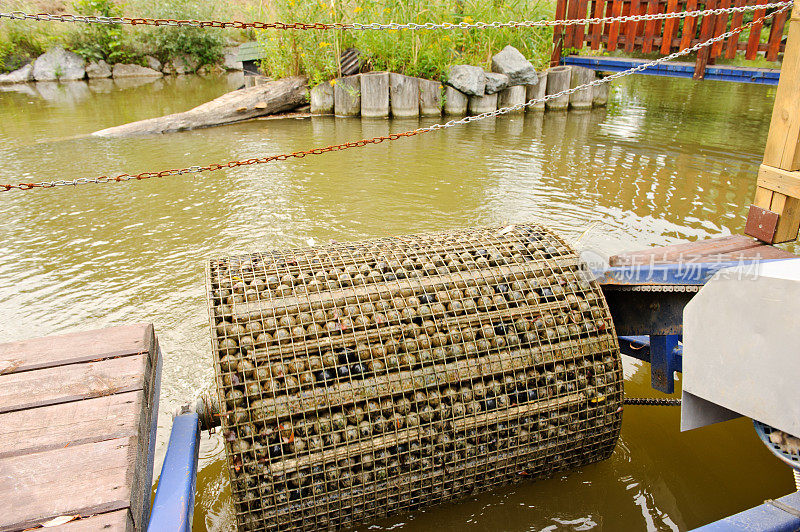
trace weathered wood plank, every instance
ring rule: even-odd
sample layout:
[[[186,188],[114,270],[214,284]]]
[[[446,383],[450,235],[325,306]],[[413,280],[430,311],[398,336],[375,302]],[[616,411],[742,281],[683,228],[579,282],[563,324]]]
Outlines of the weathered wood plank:
[[[656,247],[640,251],[619,254],[611,257],[609,261],[611,266],[621,266],[678,263],[683,262],[704,262],[796,258],[796,255],[774,247],[765,245],[755,239],[740,235],[733,235],[724,237],[661,247]]]
[[[600,40],[602,32],[603,23],[597,23],[592,26],[591,33],[591,49],[595,50],[599,49]],[[605,0],[594,0],[593,7],[593,14],[594,18],[603,18],[603,13],[606,2]]]
[[[144,376],[149,373],[150,362],[147,353],[97,362],[93,362],[0,376],[0,413],[45,406],[144,389]]]
[[[716,16],[714,23],[714,30],[712,35],[712,39],[718,37],[726,31],[729,15],[725,13]],[[710,59],[714,59],[720,56],[725,42],[721,40],[713,44],[710,51]],[[730,6],[731,0],[719,0],[718,7],[724,9],[729,8]]]
[[[763,22],[756,22],[751,26],[748,38],[748,42],[745,57],[748,60],[755,60],[758,52],[761,35],[761,29],[763,25]],[[753,20],[758,20],[766,14],[766,9],[759,9],[754,11],[753,16]],[[755,4],[760,5],[767,4],[770,0],[757,0]]]
[[[654,36],[660,32],[662,21],[660,20],[648,20],[645,25],[644,38],[642,48],[642,53],[649,53],[652,51]],[[657,0],[649,0],[647,6],[647,14],[654,15],[658,13],[659,5]]]
[[[0,414],[0,458],[32,453],[118,438],[136,436],[138,431],[137,419],[147,406],[142,404],[143,398],[143,391],[130,392],[80,401]]]
[[[706,66],[710,57],[711,52],[710,47],[707,46],[700,49],[697,53],[697,57],[693,79],[703,79],[705,72]],[[714,30],[716,19],[714,15],[711,15],[703,17],[700,27],[700,34],[699,38],[702,43],[710,39]],[[717,5],[717,0],[708,0],[705,5],[705,9],[715,9]]]
[[[788,14],[784,11],[775,15],[768,40],[768,48],[764,58],[769,61],[777,61],[778,59],[779,49],[783,35],[783,31]]]
[[[679,20],[674,18],[665,20],[660,51],[661,54],[666,55],[670,53],[671,44],[673,37],[677,30],[678,26]],[[678,0],[668,0],[666,13],[673,13],[678,12]]]
[[[620,22],[612,22],[610,27],[607,48],[608,51],[612,51],[616,50],[620,29]],[[623,1],[621,0],[613,0],[612,5],[612,17],[619,17],[621,13]]]
[[[726,59],[734,59],[739,45],[739,39],[741,35],[741,31],[728,38],[725,56]],[[735,12],[733,15],[731,25],[731,30],[732,30],[742,27],[743,17],[743,12]],[[746,0],[735,0],[734,7],[741,7],[745,5]]]
[[[129,510],[119,510],[115,511],[96,515],[75,520],[62,525],[47,528],[46,532],[78,532],[111,531],[118,531],[133,530],[133,524]]]
[[[695,35],[697,23],[697,18],[690,17],[685,19],[684,25],[683,27],[681,40],[679,45],[679,49],[685,49],[692,45]],[[685,11],[693,11],[697,9],[697,0],[687,0]]]
[[[638,24],[635,22],[630,22],[626,24],[625,32],[626,36],[625,48],[625,52],[629,53],[633,52],[637,33]],[[640,0],[631,0],[630,5],[630,15],[635,16],[640,14],[645,10],[640,10]]]
[[[133,325],[114,327],[98,330],[37,338],[22,341],[0,344],[0,374],[12,373],[53,367],[147,352],[151,350],[154,336],[153,327],[149,324],[137,324]]]
[[[129,451],[132,443],[130,438],[122,438],[97,443],[0,459],[0,501],[3,501],[4,511],[0,513],[0,532],[25,529],[62,515],[79,515],[86,516],[128,508],[131,497],[128,475],[131,464]]]

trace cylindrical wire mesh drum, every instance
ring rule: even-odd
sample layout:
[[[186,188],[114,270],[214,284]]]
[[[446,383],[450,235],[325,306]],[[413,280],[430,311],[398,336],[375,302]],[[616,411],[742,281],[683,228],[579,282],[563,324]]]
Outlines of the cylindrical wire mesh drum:
[[[534,224],[432,233],[212,260],[207,272],[216,380],[237,522],[241,530],[313,529],[351,526],[393,513],[459,498],[494,486],[538,477],[608,458],[613,450],[621,425],[622,379],[619,350],[609,312],[600,289],[574,251],[549,230]]]

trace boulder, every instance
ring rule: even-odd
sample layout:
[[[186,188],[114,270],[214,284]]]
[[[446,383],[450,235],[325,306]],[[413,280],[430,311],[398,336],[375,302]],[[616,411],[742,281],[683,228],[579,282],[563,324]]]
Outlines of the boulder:
[[[172,65],[176,74],[180,75],[192,73],[196,71],[199,65],[198,60],[189,54],[184,54],[184,55],[177,57],[172,60]]]
[[[448,84],[463,93],[468,95],[477,96],[484,96],[486,79],[482,68],[468,65],[455,65],[450,67],[448,75]]]
[[[498,73],[486,72],[485,74],[485,94],[492,94],[501,92],[509,86],[509,78],[507,75]]]
[[[161,71],[162,67],[162,63],[156,58],[150,55],[144,57],[147,67],[153,70]]]
[[[238,60],[239,47],[237,46],[225,48],[223,55],[223,65],[225,69],[230,70],[243,70],[243,66],[242,62]]]
[[[88,63],[86,67],[86,73],[88,78],[91,79],[108,78],[112,76],[112,72],[110,67],[105,61],[102,60],[98,61],[93,61]]]
[[[538,83],[538,77],[535,69],[531,62],[527,60],[521,52],[512,46],[508,45],[501,51],[496,54],[492,57],[492,71],[499,73],[506,74],[509,78],[509,85],[532,85]]]
[[[172,62],[168,61],[162,65],[162,69],[161,70],[164,75],[172,75],[176,74],[176,72]]]
[[[334,89],[330,82],[323,82],[311,89],[310,94],[310,110],[312,114],[333,114],[334,110]]]
[[[54,81],[58,80],[63,81],[83,79],[86,74],[85,67],[86,61],[75,53],[69,52],[60,47],[57,47],[50,50],[36,59],[33,64],[33,76],[36,81]]]
[[[24,83],[32,80],[33,76],[32,72],[33,68],[31,64],[29,64],[6,74],[0,74],[0,84]]]
[[[153,69],[133,64],[118,64],[113,65],[113,78],[140,77],[160,77],[164,74]]]

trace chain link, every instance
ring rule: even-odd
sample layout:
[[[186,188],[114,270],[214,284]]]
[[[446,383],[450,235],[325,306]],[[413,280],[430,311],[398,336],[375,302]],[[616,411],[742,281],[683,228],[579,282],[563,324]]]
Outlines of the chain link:
[[[624,399],[624,405],[652,406],[681,406],[681,399],[639,398],[632,398],[628,397]]]
[[[524,103],[484,113],[399,133],[365,139],[285,154],[218,163],[208,165],[133,174],[122,174],[118,175],[34,183],[0,184],[0,193],[16,189],[25,190],[92,183],[96,184],[147,179],[197,173],[286,160],[293,158],[302,158],[308,155],[316,155],[395,140],[441,130],[489,118],[499,116],[596,86],[643,70],[713,45],[754,25],[761,23],[779,13],[788,10],[792,4],[784,1],[783,7],[767,15],[760,17],[745,25],[693,46],[673,53],[663,57],[579,86],[530,100]]]
[[[0,12],[0,19],[27,20],[115,25],[180,26],[210,28],[299,30],[437,30],[523,28],[563,26],[608,23],[618,23],[687,18],[779,8],[792,6],[791,0],[772,3],[680,12],[647,14],[597,18],[500,22],[420,23],[345,23],[255,22],[208,20],[189,20],[137,17],[113,17],[66,14],[32,14],[19,11],[7,12]]]

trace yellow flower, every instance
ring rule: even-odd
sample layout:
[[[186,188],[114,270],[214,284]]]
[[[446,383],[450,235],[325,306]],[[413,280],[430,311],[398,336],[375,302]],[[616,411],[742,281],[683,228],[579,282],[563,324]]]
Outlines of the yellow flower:
[[[330,46],[330,43],[326,42],[320,42],[319,45],[320,48],[324,48]]]
[[[385,13],[389,13],[391,10],[389,8],[385,8],[384,11]]]
[[[468,16],[464,17],[463,21],[467,23],[472,23],[474,19],[472,17]]]
[[[305,57],[306,55],[304,52],[300,54],[301,57]]]
[[[360,6],[354,9],[354,13],[357,13],[363,10]]]
[[[337,81],[336,79],[332,79],[331,81],[330,79],[330,84],[333,85],[334,85],[338,82]]]

